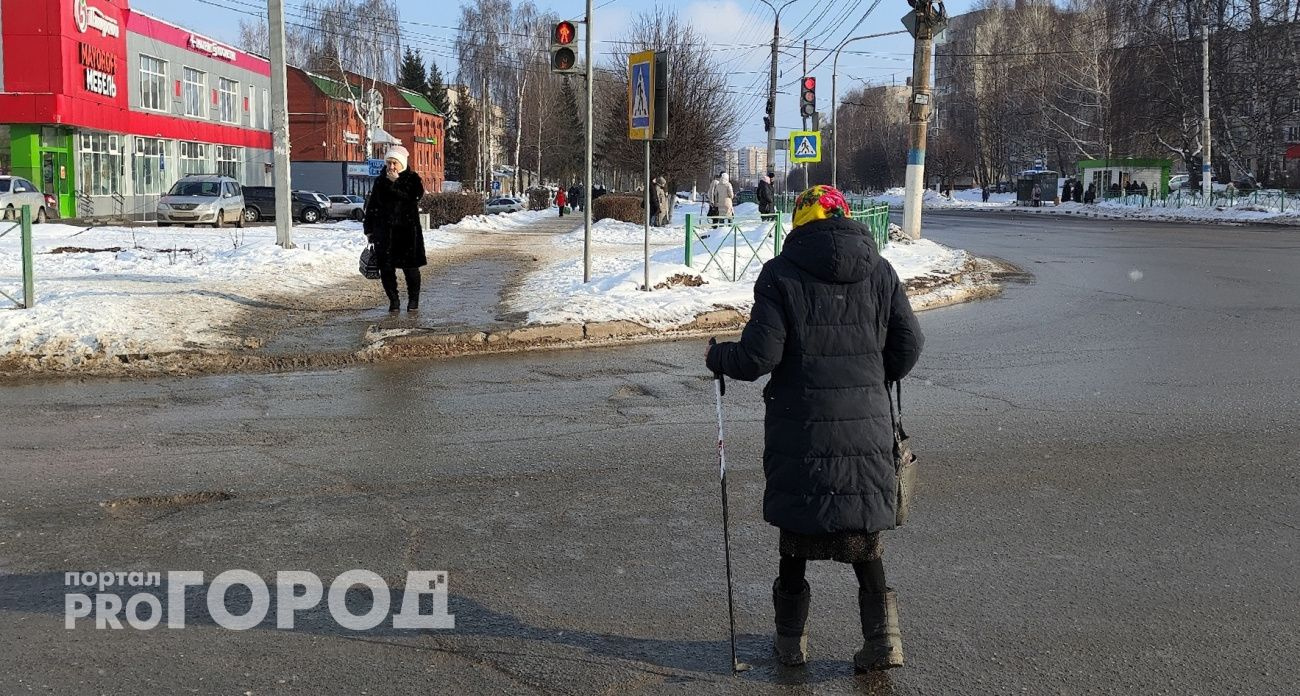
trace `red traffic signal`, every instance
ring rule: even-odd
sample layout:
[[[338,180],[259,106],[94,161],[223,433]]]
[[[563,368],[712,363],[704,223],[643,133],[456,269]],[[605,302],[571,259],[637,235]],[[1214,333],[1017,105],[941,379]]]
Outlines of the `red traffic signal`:
[[[557,73],[578,73],[575,48],[577,36],[577,31],[575,23],[571,21],[565,20],[554,24],[551,39],[551,71]]]
[[[815,94],[816,84],[816,78],[811,76],[806,76],[801,79],[800,102],[800,113],[802,117],[812,117],[816,112],[816,98]]]
[[[577,33],[575,25],[568,20],[559,22],[554,26],[553,37],[553,43],[561,45],[571,45],[576,41]]]

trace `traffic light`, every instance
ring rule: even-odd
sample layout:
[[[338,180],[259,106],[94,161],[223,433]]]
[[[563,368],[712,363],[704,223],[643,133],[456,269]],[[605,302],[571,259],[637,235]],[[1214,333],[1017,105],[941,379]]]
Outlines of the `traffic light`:
[[[816,114],[816,98],[815,94],[816,84],[816,78],[811,76],[806,76],[801,79],[800,100],[800,113],[803,118],[810,118]]]
[[[577,31],[574,23],[567,20],[558,22],[554,25],[551,38],[551,70],[555,73],[578,73],[575,47],[576,48]]]
[[[766,111],[763,120],[764,128],[765,132],[771,131],[772,129],[774,110],[774,103],[773,99],[769,98],[766,103]]]

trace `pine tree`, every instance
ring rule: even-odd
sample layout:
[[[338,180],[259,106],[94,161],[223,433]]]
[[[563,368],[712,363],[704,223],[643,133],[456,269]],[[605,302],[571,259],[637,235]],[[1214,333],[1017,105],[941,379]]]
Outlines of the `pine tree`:
[[[557,171],[567,179],[576,179],[581,176],[583,160],[585,156],[585,128],[579,113],[577,96],[567,76],[563,81],[559,96],[560,102],[556,127],[550,133],[551,145],[550,149],[553,154],[551,171]]]
[[[478,178],[476,153],[478,141],[478,127],[476,110],[466,91],[456,100],[454,123],[447,135],[448,145],[445,151],[446,169],[446,179],[450,181],[458,180],[467,185],[472,185]]]
[[[398,84],[403,88],[423,95],[428,90],[428,77],[423,59],[418,49],[414,50],[407,46],[399,70]]]
[[[445,116],[449,115],[451,110],[441,72],[435,61],[431,60],[429,66],[426,91],[424,92],[437,111]]]

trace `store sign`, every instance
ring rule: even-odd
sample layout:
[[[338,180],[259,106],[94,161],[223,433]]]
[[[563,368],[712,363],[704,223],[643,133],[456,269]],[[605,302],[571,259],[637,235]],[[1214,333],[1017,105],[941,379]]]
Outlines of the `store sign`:
[[[85,67],[84,76],[85,90],[111,98],[117,97],[117,89],[115,80],[117,61],[116,55],[104,50],[84,43],[80,43],[78,54],[80,64]]]
[[[360,136],[359,134],[344,130],[343,139],[345,143],[350,144],[360,144]]]
[[[100,10],[88,5],[88,0],[72,0],[73,6],[74,19],[79,32],[98,31],[103,37],[120,37],[120,26],[117,21],[108,17]]]
[[[358,164],[350,163],[346,165],[346,175],[350,177],[366,177],[370,176],[370,165],[366,163]]]
[[[233,48],[196,34],[191,34],[188,43],[189,48],[195,51],[232,62],[236,60],[236,53]]]

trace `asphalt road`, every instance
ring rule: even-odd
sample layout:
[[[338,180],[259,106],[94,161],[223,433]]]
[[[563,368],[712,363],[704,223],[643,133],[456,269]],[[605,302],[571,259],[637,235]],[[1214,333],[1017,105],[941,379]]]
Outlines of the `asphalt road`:
[[[924,313],[927,350],[904,391],[907,421],[921,458],[923,485],[910,525],[887,536],[886,566],[900,597],[908,667],[882,676],[854,677],[850,659],[859,642],[851,570],[829,563],[813,564],[812,663],[804,670],[780,671],[770,658],[770,594],[777,534],[759,516],[761,419],[758,385],[733,383],[726,399],[740,654],[755,669],[730,677],[711,381],[702,370],[702,341],[369,366],[326,372],[145,381],[44,383],[0,389],[0,693],[450,693],[1293,694],[1300,690],[1300,348],[1300,231],[1261,227],[1198,227],[983,215],[927,215],[927,236],[1018,264],[1030,274],[994,300]],[[64,629],[64,571],[199,570],[208,578],[236,567],[273,579],[277,570],[309,570],[328,581],[344,570],[364,567],[394,581],[410,569],[448,570],[454,631],[342,630],[323,609],[303,612],[295,629],[276,629],[273,617],[247,632],[217,628],[198,594],[188,604],[186,629]]]

